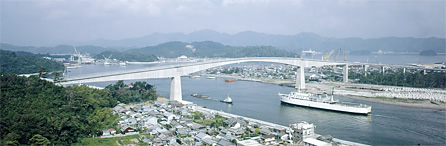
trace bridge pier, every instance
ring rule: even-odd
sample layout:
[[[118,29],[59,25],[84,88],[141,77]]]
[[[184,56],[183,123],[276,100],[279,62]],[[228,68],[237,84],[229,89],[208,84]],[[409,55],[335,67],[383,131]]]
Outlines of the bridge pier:
[[[364,72],[364,76],[367,76],[368,69],[369,65],[364,65],[364,69],[363,67]]]
[[[182,93],[181,80],[181,76],[174,76],[176,77],[172,77],[171,81],[170,96],[170,101],[177,101],[181,102],[182,100]]]
[[[345,64],[343,71],[343,82],[348,82],[348,64]]]
[[[305,89],[305,80],[304,71],[304,67],[302,66],[301,65],[297,71],[296,76],[296,81],[295,88],[298,89]]]

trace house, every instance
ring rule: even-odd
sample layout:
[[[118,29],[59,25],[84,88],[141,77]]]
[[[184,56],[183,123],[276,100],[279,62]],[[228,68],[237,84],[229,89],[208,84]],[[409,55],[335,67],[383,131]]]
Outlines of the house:
[[[213,140],[211,139],[213,138],[205,138],[202,140],[204,144],[209,145],[215,146],[217,142]]]
[[[160,128],[161,127],[157,127],[157,128],[152,131],[152,132],[157,133],[167,133],[168,131],[168,130]]]
[[[159,107],[165,105],[165,103],[158,101],[154,101],[154,104]]]
[[[177,135],[182,136],[187,136],[187,134],[185,130],[183,129],[177,129],[176,131]]]
[[[274,128],[274,132],[279,133],[285,133],[286,132],[286,128],[281,126],[275,126]]]
[[[224,121],[225,124],[231,127],[237,126],[236,125],[238,122],[239,126],[244,127],[248,125],[248,122],[242,118],[240,117],[236,118],[230,118]]]
[[[162,145],[163,143],[163,141],[159,138],[154,138],[153,140],[153,144],[156,145]]]
[[[277,139],[283,141],[288,141],[288,134],[286,133],[280,133],[277,135]]]
[[[180,111],[181,115],[185,116],[186,115],[193,115],[191,114],[185,109],[184,109]]]
[[[223,139],[221,140],[217,143],[217,145],[222,146],[237,146],[235,144],[229,141]]]
[[[142,141],[145,143],[149,143],[147,144],[152,145],[152,141],[150,139],[146,138],[145,137]]]
[[[271,134],[267,135],[265,135],[261,137],[262,144],[263,143],[267,145],[273,143],[275,140],[275,135]]]
[[[195,135],[195,140],[199,142],[203,141],[203,140],[208,138],[211,139],[212,137],[205,133],[200,132],[199,134]]]
[[[157,137],[159,138],[163,141],[167,141],[168,137],[168,136],[164,134],[161,134]]]
[[[232,135],[227,135],[227,136],[223,138],[229,141],[233,141],[231,140],[236,139],[236,137]]]
[[[143,106],[142,108],[142,112],[146,113],[154,110],[150,107],[148,106]]]
[[[154,117],[149,117],[151,118],[146,119],[146,123],[149,124],[154,125],[158,125],[158,118]]]
[[[181,123],[189,123],[193,122],[193,120],[188,118],[185,118],[183,117],[180,122]]]
[[[268,128],[264,127],[260,129],[260,133],[263,135],[268,135],[272,133]]]
[[[238,141],[237,144],[239,146],[261,146],[257,141],[253,140],[244,140],[242,141]]]
[[[102,129],[103,135],[104,136],[114,135],[116,132],[116,130],[112,128],[109,129],[103,130]]]
[[[125,127],[127,128],[122,128],[121,130],[123,134],[131,132],[135,132],[137,130],[131,127]]]
[[[191,123],[186,125],[189,126],[192,130],[196,130],[205,128],[206,127],[202,125],[197,123]]]
[[[237,136],[241,135],[245,133],[245,132],[246,131],[241,128],[236,129],[230,128],[226,129],[228,130],[228,132],[235,134]]]
[[[118,105],[113,108],[113,113],[121,113],[126,109]]]
[[[131,125],[136,125],[137,124],[137,120],[134,118],[132,118],[128,120],[128,124]]]
[[[185,104],[178,103],[176,104],[172,104],[172,108],[183,107],[184,105]]]

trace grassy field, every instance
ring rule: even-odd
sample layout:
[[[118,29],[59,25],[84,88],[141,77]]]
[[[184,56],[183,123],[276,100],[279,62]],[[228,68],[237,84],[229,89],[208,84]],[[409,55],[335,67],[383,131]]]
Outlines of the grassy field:
[[[149,145],[140,142],[139,139],[142,136],[140,135],[132,135],[128,136],[119,137],[105,138],[84,138],[77,143],[72,144],[72,145],[77,146],[96,146],[101,145],[114,146],[131,144],[144,145]]]

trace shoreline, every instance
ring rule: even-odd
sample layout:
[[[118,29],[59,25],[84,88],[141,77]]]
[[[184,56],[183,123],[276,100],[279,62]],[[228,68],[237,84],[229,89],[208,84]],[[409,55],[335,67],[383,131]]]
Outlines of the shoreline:
[[[345,90],[347,86],[365,86],[388,87],[395,87],[393,86],[382,85],[362,84],[349,83],[327,82],[318,82],[314,83],[306,83],[307,88],[307,92],[311,93],[316,94],[330,93],[333,87],[337,87],[335,89],[334,95],[341,96],[348,98],[366,101],[376,103],[391,105],[406,107],[416,108],[431,109],[442,110],[446,110],[446,103],[439,102],[438,101],[439,105],[433,104],[428,99],[420,100],[413,99],[393,98],[373,96],[371,91],[361,89],[349,90]],[[245,81],[258,82],[283,86],[294,87],[295,82],[291,81],[274,79],[268,80],[263,79],[247,78],[242,78],[238,76],[226,75],[202,74],[202,76],[212,76],[220,78],[234,78],[238,80]],[[368,95],[370,96],[363,96]]]

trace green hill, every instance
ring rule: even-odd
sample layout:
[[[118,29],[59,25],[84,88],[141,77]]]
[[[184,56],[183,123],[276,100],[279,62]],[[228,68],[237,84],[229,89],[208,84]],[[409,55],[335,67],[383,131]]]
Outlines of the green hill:
[[[38,72],[40,67],[44,67],[48,72],[56,71],[60,71],[64,68],[62,64],[55,61],[35,56],[31,56],[31,54],[21,55],[22,54],[26,54],[22,52],[20,54],[18,53],[12,52],[10,51],[0,50],[0,72],[5,73],[10,73],[23,74],[34,73]]]
[[[299,55],[285,50],[278,49],[274,47],[268,46],[255,46],[241,47],[224,45],[216,42],[208,41],[187,43],[185,42],[174,41],[161,44],[160,45],[128,50],[127,52],[141,52],[148,53],[156,55],[160,57],[173,58],[178,57],[184,55],[191,57],[210,57],[208,58],[221,57],[233,58],[242,57],[295,57]]]
[[[40,145],[44,144],[55,145],[69,145],[79,141],[81,138],[101,136],[103,129],[113,128],[117,129],[118,115],[112,113],[110,108],[116,106],[118,102],[125,103],[139,102],[149,100],[156,100],[157,94],[155,88],[151,85],[144,82],[138,82],[132,83],[133,87],[129,88],[121,81],[109,86],[104,90],[90,88],[84,85],[78,86],[76,85],[65,87],[43,80],[36,76],[25,77],[12,74],[0,74],[0,108],[0,145]]]

